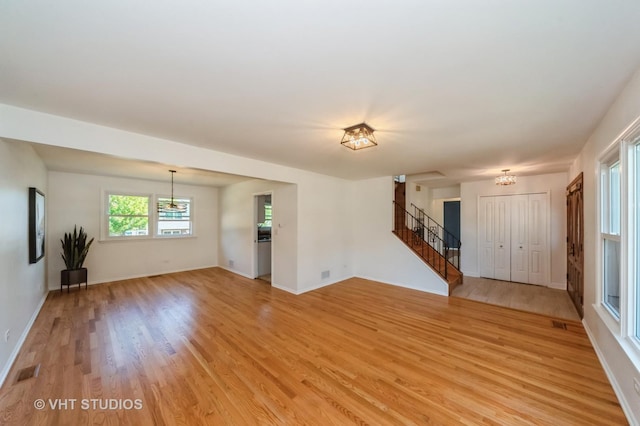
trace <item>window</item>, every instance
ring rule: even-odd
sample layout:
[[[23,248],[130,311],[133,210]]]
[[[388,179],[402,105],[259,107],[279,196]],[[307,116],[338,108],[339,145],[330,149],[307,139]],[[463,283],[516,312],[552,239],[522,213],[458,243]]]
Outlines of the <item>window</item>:
[[[264,207],[264,221],[258,225],[262,227],[268,227],[269,229],[272,225],[272,205],[270,204],[265,204]]]
[[[616,318],[620,318],[620,220],[620,163],[617,157],[612,161],[603,165],[601,169],[601,218],[602,260],[603,304],[613,313]]]
[[[159,209],[158,214],[156,236],[179,236],[192,235],[192,218],[191,209],[192,201],[188,198],[174,198],[173,203],[178,207],[171,209]],[[158,197],[157,201],[157,205],[168,205],[172,199],[165,197]]]
[[[181,237],[193,235],[193,216],[192,212],[193,200],[187,197],[173,198],[174,206],[162,209],[154,207],[153,203],[154,195],[129,194],[121,192],[105,192],[104,198],[106,207],[103,211],[103,230],[102,234],[103,239],[126,239],[168,237]],[[168,206],[172,200],[167,197],[156,197],[156,206]]]
[[[602,158],[600,164],[599,201],[600,205],[599,226],[600,231],[599,248],[600,257],[599,292],[599,300],[596,309],[610,329],[623,343],[623,347],[636,366],[640,369],[640,117]]]
[[[633,334],[640,347],[640,253],[640,144],[640,136],[635,139],[632,158],[633,166],[632,172],[633,174],[633,183],[631,187],[631,205],[630,214],[634,221],[633,228],[633,245],[632,254],[635,260],[632,264],[634,265],[634,287],[631,292],[631,295],[634,296],[635,303],[632,304],[633,308],[632,314],[635,320],[632,328]]]
[[[107,226],[108,230],[107,235],[110,238],[124,237],[124,238],[149,235],[149,196],[148,196],[107,193]]]

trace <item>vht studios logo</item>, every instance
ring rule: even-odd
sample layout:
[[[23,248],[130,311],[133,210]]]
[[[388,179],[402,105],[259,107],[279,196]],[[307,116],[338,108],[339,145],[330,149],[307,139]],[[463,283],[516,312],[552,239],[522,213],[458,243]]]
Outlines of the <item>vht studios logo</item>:
[[[34,407],[39,410],[43,410],[47,409],[54,410],[73,410],[77,409],[88,410],[141,410],[143,406],[141,399],[72,399],[69,398],[65,399],[56,398],[58,399],[38,399],[34,401]]]

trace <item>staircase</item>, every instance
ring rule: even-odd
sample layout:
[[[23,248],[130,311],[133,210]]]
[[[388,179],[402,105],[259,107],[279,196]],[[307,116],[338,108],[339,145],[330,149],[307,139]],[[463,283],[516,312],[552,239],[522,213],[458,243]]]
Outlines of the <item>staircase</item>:
[[[444,278],[449,285],[449,296],[455,287],[463,283],[463,275],[460,270],[460,241],[427,215],[423,210],[412,204],[414,210],[413,215],[401,205],[394,201],[394,224],[393,233],[418,255],[424,262]]]

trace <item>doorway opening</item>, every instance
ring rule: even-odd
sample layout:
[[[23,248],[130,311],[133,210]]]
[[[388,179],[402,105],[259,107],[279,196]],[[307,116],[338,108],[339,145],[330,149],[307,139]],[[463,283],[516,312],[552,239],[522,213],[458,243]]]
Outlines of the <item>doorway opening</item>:
[[[271,284],[272,280],[272,224],[273,220],[272,215],[272,193],[268,192],[254,195],[254,232],[254,256],[253,277]]]

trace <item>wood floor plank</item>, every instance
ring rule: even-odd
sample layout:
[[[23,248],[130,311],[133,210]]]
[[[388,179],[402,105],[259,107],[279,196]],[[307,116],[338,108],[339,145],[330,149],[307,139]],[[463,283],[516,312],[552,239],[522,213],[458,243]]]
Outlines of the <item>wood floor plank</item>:
[[[320,425],[368,424],[373,425],[447,424],[572,425],[627,424],[624,416],[580,322],[565,319],[566,330],[552,327],[554,318],[457,298],[448,298],[355,278],[298,296],[280,291],[259,280],[250,280],[216,268],[107,283],[69,293],[50,293],[0,393],[0,425],[46,424],[189,425],[299,424]],[[84,401],[140,400],[140,409],[80,407]],[[76,399],[76,409],[34,408],[35,399],[48,401]],[[39,376],[17,383],[18,371],[40,363]]]

